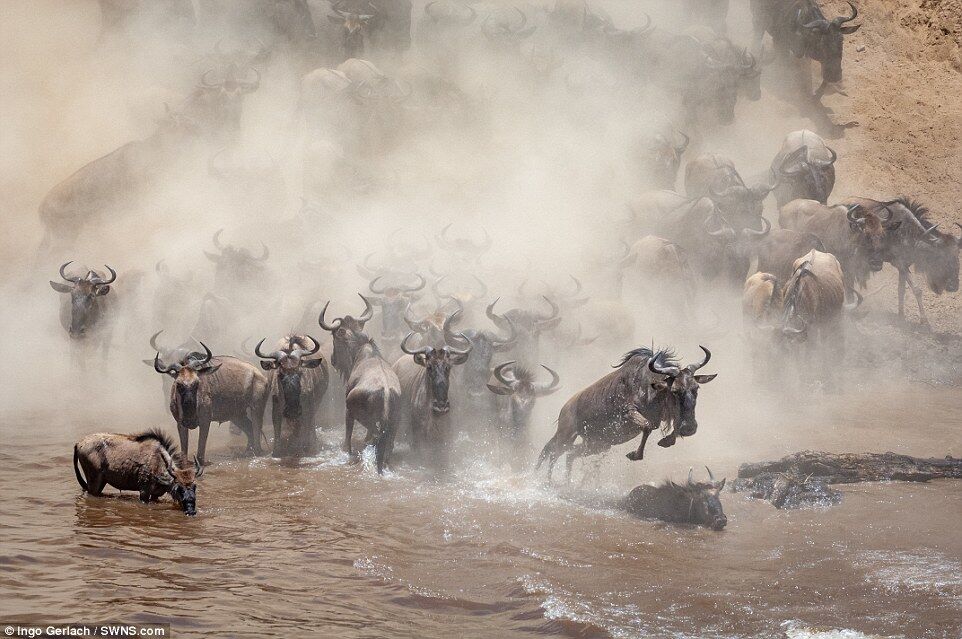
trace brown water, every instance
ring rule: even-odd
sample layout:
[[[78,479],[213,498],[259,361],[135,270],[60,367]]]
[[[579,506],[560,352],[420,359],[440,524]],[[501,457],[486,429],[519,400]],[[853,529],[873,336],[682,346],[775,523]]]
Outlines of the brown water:
[[[380,479],[367,463],[351,465],[336,451],[297,464],[237,457],[240,443],[216,428],[212,460],[199,491],[199,516],[187,519],[166,501],[146,507],[132,493],[95,499],[81,494],[71,470],[71,444],[80,433],[124,427],[86,420],[66,426],[64,414],[43,413],[4,417],[0,457],[2,552],[0,591],[2,619],[41,622],[172,622],[175,637],[391,636],[827,637],[899,636],[953,639],[962,635],[962,492],[955,482],[862,484],[843,488],[844,502],[828,509],[785,511],[726,492],[722,497],[730,525],[721,533],[638,521],[603,505],[639,482],[658,480],[672,472],[670,453],[686,446],[732,477],[739,461],[761,459],[804,447],[832,450],[894,450],[936,455],[962,450],[958,426],[962,393],[926,388],[879,394],[874,401],[831,400],[821,420],[786,401],[779,439],[757,439],[765,421],[758,414],[737,417],[753,423],[752,438],[717,453],[703,432],[669,451],[657,449],[652,461],[629,464],[618,450],[603,460],[600,481],[574,494],[529,475],[511,475],[480,462],[465,462],[454,479],[441,485],[402,465],[397,473]],[[852,634],[814,634],[817,629],[852,629]],[[702,425],[718,434],[725,424]]]

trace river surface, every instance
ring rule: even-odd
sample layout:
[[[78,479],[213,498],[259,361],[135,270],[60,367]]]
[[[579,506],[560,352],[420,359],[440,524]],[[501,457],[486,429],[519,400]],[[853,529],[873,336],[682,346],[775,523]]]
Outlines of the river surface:
[[[739,462],[765,459],[806,448],[855,452],[892,450],[930,456],[961,453],[962,392],[926,386],[900,389],[856,401],[834,398],[816,416],[796,402],[783,402],[777,438],[765,435],[766,418],[761,412],[736,410],[728,423],[703,424],[698,435],[669,450],[652,447],[649,461],[629,463],[618,448],[600,461],[601,471],[582,487],[550,484],[531,473],[513,474],[477,459],[462,461],[455,476],[440,484],[402,463],[394,474],[378,478],[368,458],[356,465],[334,450],[337,432],[326,434],[331,450],[301,462],[243,458],[226,425],[213,428],[212,461],[199,488],[199,516],[187,519],[167,500],[145,507],[132,492],[99,499],[82,494],[71,471],[72,443],[86,431],[137,429],[54,410],[3,416],[0,458],[2,569],[0,573],[0,618],[41,623],[119,621],[172,623],[175,637],[233,636],[238,637],[336,636],[341,637],[761,637],[818,638],[907,637],[956,639],[962,635],[962,492],[956,482],[858,484],[844,487],[842,504],[828,508],[784,512],[726,491],[721,497],[730,522],[723,533],[636,520],[610,506],[634,485],[671,476],[683,480],[693,454],[710,461],[716,475],[734,476]],[[707,433],[731,427],[733,444],[720,451]],[[734,425],[739,419],[754,425],[741,431]],[[685,458],[669,456],[688,446]]]

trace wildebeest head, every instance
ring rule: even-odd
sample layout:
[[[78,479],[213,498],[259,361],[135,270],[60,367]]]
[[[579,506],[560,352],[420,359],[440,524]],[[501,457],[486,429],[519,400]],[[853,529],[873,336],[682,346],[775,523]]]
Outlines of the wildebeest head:
[[[517,338],[517,333],[512,322],[508,319],[494,314],[493,309],[497,299],[486,308],[486,314],[499,328],[506,327],[507,337],[502,337],[489,331],[470,329],[463,330],[456,334],[451,330],[451,326],[458,321],[462,311],[456,311],[447,323],[444,331],[445,343],[456,348],[466,348],[470,346],[470,354],[463,368],[464,373],[463,377],[466,392],[470,395],[476,396],[484,392],[484,387],[490,374],[490,367],[495,353],[505,352],[513,348]],[[462,336],[466,336],[467,342]]]
[[[656,394],[663,394],[667,412],[676,420],[675,427],[677,434],[684,437],[694,435],[697,429],[695,410],[699,386],[714,380],[717,374],[699,375],[695,372],[706,365],[711,357],[711,352],[703,346],[700,346],[706,357],[699,363],[691,364],[683,368],[672,362],[670,356],[663,352],[657,353],[648,360],[648,368],[650,372],[664,377],[651,380],[651,389]]]
[[[680,518],[688,523],[707,527],[717,531],[721,530],[728,524],[719,496],[726,483],[726,479],[717,482],[710,470],[706,467],[709,477],[708,482],[693,482],[691,469],[686,484],[680,485],[668,480],[663,488],[671,491],[673,497],[678,503],[676,507],[687,513],[687,517]]]
[[[152,350],[159,354],[162,361],[170,361],[182,363],[188,358],[200,360],[204,358],[204,354],[192,349],[187,341],[176,347],[168,347],[160,344],[158,339],[163,332],[163,329],[154,333],[149,339],[149,344]],[[154,359],[146,359],[142,360],[149,367],[154,365]]]
[[[475,9],[469,5],[452,0],[434,0],[425,4],[424,11],[425,15],[436,25],[445,27],[468,26],[476,19],[477,13]]]
[[[59,271],[61,278],[69,284],[50,281],[51,287],[57,292],[70,295],[70,321],[68,329],[69,336],[73,339],[82,339],[86,334],[87,330],[92,328],[100,318],[101,310],[100,298],[107,295],[111,289],[111,284],[117,279],[117,274],[111,267],[104,265],[110,274],[110,279],[105,279],[103,274],[90,270],[83,276],[67,276],[65,270],[73,261],[69,261],[60,267]]]
[[[472,274],[457,281],[453,275],[447,273],[432,283],[432,291],[439,302],[443,300],[452,300],[462,307],[472,307],[474,303],[485,297],[488,291],[487,285],[479,278]]]
[[[466,361],[471,350],[470,342],[467,350],[461,351],[448,346],[437,348],[428,346],[413,350],[408,347],[408,341],[417,334],[412,332],[407,335],[401,344],[401,350],[405,353],[413,356],[415,363],[425,368],[430,392],[431,406],[432,412],[436,414],[446,414],[450,409],[448,398],[450,372],[452,366],[462,364]],[[468,341],[467,337],[462,334],[463,340]]]
[[[521,41],[535,33],[536,26],[527,27],[528,16],[519,7],[512,8],[520,15],[520,21],[516,24],[507,11],[492,13],[482,24],[482,31],[491,46],[499,50],[518,50]]]
[[[793,199],[812,199],[825,204],[834,186],[835,180],[835,173],[834,164],[837,159],[837,153],[829,147],[825,147],[829,153],[829,158],[818,159],[811,156],[809,147],[805,145],[786,155],[775,169],[776,180],[791,185]]]
[[[449,314],[445,313],[443,304],[432,313],[420,319],[413,315],[410,305],[406,307],[402,317],[411,331],[421,336],[422,343],[433,345],[444,344],[444,334],[449,331],[450,324],[463,309],[460,301],[455,298],[456,310]]]
[[[483,254],[489,250],[493,244],[493,240],[485,229],[481,228],[485,238],[481,242],[477,243],[467,238],[455,238],[450,236],[450,228],[453,223],[448,223],[435,238],[440,247],[462,257],[470,258],[476,260]]]
[[[402,327],[404,310],[421,296],[417,293],[425,288],[426,282],[425,278],[419,274],[415,273],[418,283],[411,285],[406,284],[378,285],[385,276],[380,274],[369,283],[369,290],[376,296],[371,299],[373,304],[379,305],[381,309],[382,335],[388,339],[393,339],[400,334]]]
[[[902,220],[895,220],[891,209],[883,207],[881,213],[866,209],[857,204],[847,206],[847,217],[850,229],[853,233],[854,247],[856,256],[867,265],[870,270],[876,272],[882,269],[888,231],[895,231],[901,224]]]
[[[737,175],[737,182],[722,187],[714,183],[709,186],[709,196],[723,215],[733,223],[736,231],[751,225],[751,223],[762,216],[764,200],[774,187],[767,185],[758,185],[748,188]]]
[[[955,292],[959,291],[960,249],[962,245],[962,232],[959,237],[939,231],[934,225],[926,231],[921,240],[916,241],[915,262],[916,270],[924,273],[929,287],[937,296],[943,292]],[[962,225],[955,223],[958,228],[962,231]]]
[[[215,285],[221,286],[237,283],[245,283],[255,279],[263,272],[264,263],[269,257],[269,250],[263,242],[261,256],[255,256],[245,247],[238,248],[231,245],[223,245],[219,238],[224,229],[220,229],[213,235],[213,243],[220,253],[204,252],[206,257],[216,265],[215,278]]]
[[[507,331],[509,325],[506,320],[510,320],[510,324],[517,330],[517,347],[519,351],[527,356],[534,355],[538,345],[540,336],[544,332],[556,328],[560,323],[562,319],[559,306],[545,295],[541,298],[549,305],[551,310],[547,315],[532,310],[515,308],[508,310],[501,316],[497,316],[493,312],[489,315],[498,327]],[[494,304],[499,300],[495,300],[489,308],[493,309]]]
[[[359,297],[365,302],[365,309],[361,315],[357,317],[349,315],[334,319],[330,324],[326,322],[325,317],[330,301],[325,304],[318,318],[319,325],[325,330],[332,333],[333,345],[332,364],[345,380],[349,376],[356,353],[356,346],[361,343],[359,336],[365,336],[364,331],[365,324],[373,318],[373,306],[370,300],[359,293]]]
[[[199,425],[198,412],[200,378],[215,372],[220,368],[220,364],[211,365],[212,354],[210,350],[204,343],[200,342],[205,352],[204,357],[196,358],[189,356],[180,362],[166,365],[161,361],[159,352],[155,355],[154,368],[156,372],[168,375],[174,379],[174,383],[171,394],[171,411],[179,426],[189,429],[194,429]]]
[[[653,186],[663,189],[670,189],[674,188],[682,156],[687,149],[690,140],[686,134],[672,130],[668,135],[656,134],[645,142],[640,154],[641,166],[646,178]]]
[[[337,2],[333,4],[332,9],[337,15],[327,17],[332,24],[341,27],[342,45],[347,58],[359,58],[364,56],[364,39],[368,32],[371,24],[377,14],[377,8],[371,3],[367,3],[366,12],[350,11],[343,9],[345,2]]]
[[[494,377],[499,381],[501,385],[487,384],[488,389],[495,394],[509,397],[509,417],[513,432],[519,432],[524,430],[530,422],[530,417],[537,398],[551,394],[558,390],[561,377],[554,371],[545,365],[541,365],[552,377],[551,382],[536,382],[533,372],[523,367],[515,366],[515,361],[509,361],[496,367],[493,372]]]
[[[277,370],[277,380],[284,399],[283,410],[284,417],[291,418],[300,417],[301,376],[304,369],[313,369],[321,365],[323,359],[307,359],[321,350],[319,342],[309,335],[289,335],[286,339],[287,343],[284,347],[270,353],[264,353],[261,348],[266,338],[262,339],[255,347],[254,352],[261,360],[261,367],[266,371]]]
[[[241,111],[244,96],[257,90],[260,83],[260,72],[252,67],[247,75],[254,74],[251,79],[239,78],[237,66],[233,63],[227,66],[218,82],[215,76],[219,74],[213,69],[209,69],[202,75],[200,84],[188,109],[188,113],[196,120],[216,131],[222,127],[235,132],[240,127]]]
[[[849,17],[840,16],[829,22],[813,2],[813,10],[806,16],[802,6],[797,11],[794,21],[795,30],[801,36],[803,52],[798,52],[821,63],[823,82],[839,82],[842,78],[842,65],[843,35],[853,34],[861,25],[845,26],[849,22],[855,20],[859,13],[852,3],[847,2],[852,12]]]
[[[193,465],[183,464],[171,464],[167,469],[173,480],[168,490],[171,497],[182,508],[186,515],[193,517],[196,513],[196,494],[197,490],[196,481],[202,477],[204,470],[196,456]]]

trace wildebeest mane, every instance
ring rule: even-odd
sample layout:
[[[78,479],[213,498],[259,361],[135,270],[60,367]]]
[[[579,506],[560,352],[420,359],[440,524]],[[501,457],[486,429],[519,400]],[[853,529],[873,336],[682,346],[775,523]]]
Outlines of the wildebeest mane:
[[[153,428],[133,436],[133,441],[140,443],[148,441],[157,441],[170,454],[172,458],[178,458],[180,455],[178,448],[169,435],[159,428]]]
[[[618,363],[612,366],[612,368],[621,368],[633,358],[637,356],[645,358],[645,362],[653,358],[663,366],[677,366],[678,364],[674,351],[670,349],[660,349],[656,351],[646,347],[640,347],[625,353],[622,360]]]
[[[907,196],[901,195],[893,201],[901,204],[911,211],[914,216],[922,223],[928,222],[931,223],[929,216],[930,210],[920,202]]]
[[[799,266],[786,286],[784,308],[784,319],[786,322],[794,318],[797,314],[797,302],[803,278],[808,275],[815,279],[815,275],[811,270],[812,262],[807,260]]]

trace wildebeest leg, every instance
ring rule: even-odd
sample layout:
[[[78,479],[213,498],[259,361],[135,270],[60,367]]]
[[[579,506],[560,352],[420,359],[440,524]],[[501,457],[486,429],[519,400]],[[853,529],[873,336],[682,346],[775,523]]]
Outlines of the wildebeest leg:
[[[274,435],[274,439],[272,449],[272,457],[280,457],[282,450],[282,442],[281,438],[283,417],[281,409],[278,402],[274,401],[272,404],[272,418]]]
[[[901,267],[899,267],[898,272],[899,276],[898,289],[898,317],[900,320],[904,320],[904,300],[906,289],[906,275],[905,270]]]
[[[95,496],[101,496],[106,483],[106,478],[104,474],[98,473],[88,474],[86,467],[85,470],[85,474],[87,478],[88,485],[87,490],[88,493]]]
[[[198,449],[197,457],[202,466],[207,464],[206,457],[206,445],[210,427],[210,422],[203,422],[200,426],[199,432]]]
[[[141,489],[139,492],[139,499],[144,503],[149,503],[151,500],[151,494],[149,489]]]
[[[562,454],[571,449],[579,434],[572,428],[563,427],[559,424],[558,432],[552,437],[542,450],[536,465],[536,469],[541,467],[543,462],[548,461],[548,467],[547,476],[550,481],[555,464]]]
[[[345,439],[342,448],[342,450],[350,456],[352,455],[352,438],[355,418],[350,409],[351,408],[347,408],[345,418]]]
[[[655,429],[648,428],[644,428],[641,441],[636,451],[632,451],[626,454],[626,457],[630,460],[635,461],[643,459],[644,451],[647,441],[651,433]]]
[[[180,443],[180,449],[185,457],[189,454],[189,433],[188,429],[182,426],[178,425],[178,431]]]
[[[254,434],[254,426],[250,419],[245,416],[242,417],[239,417],[232,422],[245,433],[248,442],[247,449],[247,453],[259,454],[261,453],[259,437]]]
[[[917,303],[920,319],[920,323],[925,327],[929,327],[929,323],[923,307],[922,296],[922,291],[914,282],[910,273],[906,270],[905,275],[905,279],[912,291]]]
[[[673,431],[661,439],[657,442],[658,446],[665,448],[673,446],[676,442],[676,435],[674,429]]]

